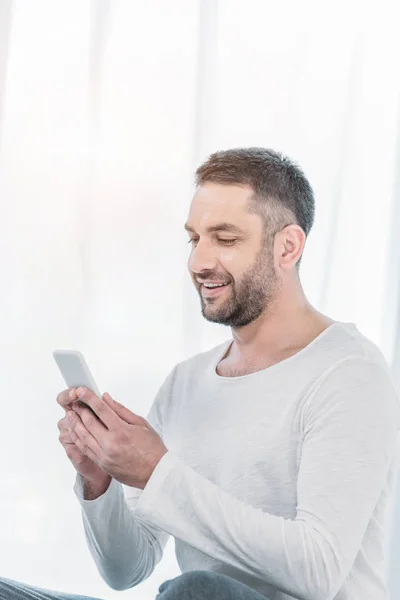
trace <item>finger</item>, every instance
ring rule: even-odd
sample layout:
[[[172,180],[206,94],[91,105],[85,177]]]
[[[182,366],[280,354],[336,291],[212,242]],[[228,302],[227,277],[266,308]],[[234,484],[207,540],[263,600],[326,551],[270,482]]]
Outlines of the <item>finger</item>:
[[[102,439],[108,430],[102,421],[84,404],[78,401],[73,404],[72,407],[73,412],[78,415],[88,431],[99,441]]]
[[[66,433],[68,434],[70,427],[69,419],[68,416],[68,412],[63,418],[58,421],[57,425],[59,430],[61,434]]]
[[[99,459],[93,451],[83,442],[80,439],[75,432],[72,432],[74,439],[72,443],[72,447],[67,450],[67,454],[70,458],[77,454],[74,450],[74,446],[80,452],[92,460],[96,464],[100,467],[100,463]]]
[[[99,467],[101,463],[99,459],[95,453],[89,448],[91,447],[86,446],[81,440],[77,439],[76,441],[75,439],[75,444],[78,449],[89,458],[96,464],[97,464]]]
[[[73,401],[77,400],[76,388],[69,388],[65,390],[64,390],[58,394],[56,399],[62,408],[67,411],[70,410]]]
[[[71,421],[70,422],[70,434],[71,440],[75,443],[80,447],[77,443],[77,440],[85,447],[90,449],[92,453],[96,456],[97,461],[104,459],[104,453],[100,444],[95,438],[90,431],[88,431],[78,415],[73,413],[72,412],[73,416],[69,413]]]
[[[125,421],[130,424],[140,425],[144,425],[148,422],[141,416],[137,415],[112,398],[106,391],[102,397],[107,404],[115,411],[118,416]]]
[[[65,443],[69,444],[71,443],[70,432],[71,431],[68,416],[66,415],[57,423],[60,434],[59,435],[59,440],[61,443]]]
[[[89,406],[108,429],[115,429],[120,424],[120,419],[118,416],[103,399],[98,397],[90,390],[81,386],[77,390],[78,399],[83,399]]]
[[[58,438],[59,440],[62,444],[72,444],[71,438],[69,430],[66,430],[61,432]]]

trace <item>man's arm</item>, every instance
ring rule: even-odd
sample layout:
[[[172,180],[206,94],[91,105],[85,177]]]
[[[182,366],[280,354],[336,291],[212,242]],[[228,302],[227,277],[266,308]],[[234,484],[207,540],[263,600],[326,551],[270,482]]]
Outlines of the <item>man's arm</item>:
[[[94,485],[93,483],[87,480],[83,476],[81,479],[81,490],[83,499],[88,500],[95,500],[106,492],[111,482],[111,478],[109,475],[105,483],[99,487]]]
[[[232,496],[191,468],[171,452],[167,452],[156,467],[137,504],[136,514],[181,540],[219,560],[262,579],[279,590],[303,600],[325,600],[333,598],[342,586],[359,551],[366,528],[384,487],[390,467],[396,456],[396,440],[399,427],[399,401],[388,374],[377,364],[361,357],[348,358],[323,376],[308,399],[304,414],[305,431],[297,485],[297,513],[294,519],[286,519],[255,508]]]
[[[169,538],[169,534],[143,521],[135,512],[137,503],[142,493],[141,489],[125,486],[113,478],[104,489],[93,489],[77,474],[74,490],[81,506],[86,542],[100,574],[104,580],[114,590],[124,590],[136,586],[150,576],[163,556],[163,550]],[[146,417],[150,424],[162,438],[162,414],[163,404],[169,397],[174,371],[172,370],[161,386]]]

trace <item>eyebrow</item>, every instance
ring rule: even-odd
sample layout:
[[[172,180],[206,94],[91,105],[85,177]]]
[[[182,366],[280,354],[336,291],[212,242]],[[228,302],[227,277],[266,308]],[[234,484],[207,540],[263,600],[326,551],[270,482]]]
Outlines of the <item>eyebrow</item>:
[[[207,233],[211,233],[220,231],[224,231],[239,234],[239,235],[245,233],[242,229],[232,224],[226,222],[222,222],[215,225],[206,228]],[[186,231],[195,233],[195,229],[186,223],[184,227]]]

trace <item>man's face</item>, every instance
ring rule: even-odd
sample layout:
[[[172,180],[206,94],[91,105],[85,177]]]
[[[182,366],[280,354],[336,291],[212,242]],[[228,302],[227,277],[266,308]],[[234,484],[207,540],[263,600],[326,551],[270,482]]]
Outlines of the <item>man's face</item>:
[[[191,250],[188,262],[190,274],[201,300],[202,314],[207,320],[236,328],[244,326],[258,318],[274,299],[278,288],[278,281],[273,262],[273,252],[270,239],[266,245],[262,218],[258,215],[248,212],[249,200],[252,195],[252,188],[233,185],[223,185],[215,183],[207,183],[198,188],[192,201],[186,225],[191,242]],[[221,287],[207,287],[217,283],[225,285]]]

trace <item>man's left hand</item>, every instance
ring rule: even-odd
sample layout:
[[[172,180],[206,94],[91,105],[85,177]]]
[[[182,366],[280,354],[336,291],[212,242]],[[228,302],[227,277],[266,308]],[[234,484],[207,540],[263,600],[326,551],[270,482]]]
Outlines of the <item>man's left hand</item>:
[[[74,411],[67,414],[71,417],[71,438],[80,450],[90,458],[112,477],[129,486],[144,489],[156,466],[162,457],[168,450],[159,435],[151,426],[146,419],[134,413],[114,400],[107,392],[100,398],[86,388],[78,388],[77,395],[92,408],[96,415],[91,412],[83,403],[77,402],[73,405]]]

